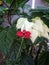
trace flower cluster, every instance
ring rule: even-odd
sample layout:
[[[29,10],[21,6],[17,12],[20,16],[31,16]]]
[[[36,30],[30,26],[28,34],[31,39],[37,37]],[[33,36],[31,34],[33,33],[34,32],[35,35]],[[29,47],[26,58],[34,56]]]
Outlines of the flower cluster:
[[[20,31],[16,32],[16,36],[24,38],[28,38],[27,39],[31,37],[30,34],[32,34],[28,31],[24,30],[22,31]]]
[[[17,22],[16,27],[17,29],[21,29],[21,31],[18,31],[16,35],[20,37],[28,38],[30,38],[33,43],[34,43],[34,42],[38,36],[41,37],[41,36],[49,39],[49,34],[48,36],[49,29],[45,23],[44,25],[44,22],[38,17],[34,17],[36,18],[32,19],[32,22],[29,22],[27,18],[19,18]],[[25,31],[24,32],[24,30],[25,30]],[[31,34],[30,35],[30,33],[31,33]],[[20,34],[21,34],[21,35],[20,36]],[[28,37],[28,36],[29,36],[30,37]]]

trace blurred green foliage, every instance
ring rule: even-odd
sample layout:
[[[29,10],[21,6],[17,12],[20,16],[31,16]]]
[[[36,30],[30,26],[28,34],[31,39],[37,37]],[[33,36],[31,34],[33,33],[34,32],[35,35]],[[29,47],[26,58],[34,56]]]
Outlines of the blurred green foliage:
[[[16,30],[17,32],[16,28],[17,18],[14,22],[14,23],[11,24],[11,20],[12,19],[11,17],[10,22],[10,23],[9,23],[9,21],[10,20],[8,19],[8,23],[9,25],[10,24],[10,26],[8,26],[4,28],[2,25],[3,21],[4,23],[6,18],[3,17],[3,14],[7,15],[9,19],[10,18],[10,17],[14,15],[18,15],[20,17],[27,17],[30,22],[31,20],[31,19],[38,16],[39,17],[43,20],[45,24],[49,27],[49,9],[31,9],[29,5],[25,5],[25,3],[29,0],[3,0],[3,5],[1,6],[0,7],[0,52],[1,52],[5,55],[6,59],[6,61],[2,64],[5,65],[34,65],[35,63],[34,59],[33,61],[32,51],[32,47],[34,44],[32,44],[32,43],[29,39],[25,40],[24,41],[22,45],[22,47],[20,53],[18,57],[18,60],[17,58],[17,54],[21,45],[20,42],[21,44],[21,39],[19,39],[16,35]],[[49,61],[48,56],[49,58],[48,54],[49,54],[48,52],[42,52],[39,56],[39,58],[37,60],[37,64],[40,65],[47,65],[45,64],[49,65]],[[40,38],[39,37],[35,44],[39,44],[38,43],[40,40],[41,42],[46,39],[42,38],[43,39]],[[21,8],[22,10],[22,12],[18,9]],[[30,48],[31,46],[31,50],[29,50]],[[4,5],[5,3],[5,6],[2,6]],[[8,6],[9,7],[6,6],[7,4]]]

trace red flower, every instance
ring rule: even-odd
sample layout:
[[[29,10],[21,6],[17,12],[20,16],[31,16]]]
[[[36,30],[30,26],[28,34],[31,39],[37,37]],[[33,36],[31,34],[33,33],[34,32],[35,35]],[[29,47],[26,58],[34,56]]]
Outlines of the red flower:
[[[28,31],[25,30],[21,31],[23,32],[19,31],[15,34],[19,37],[28,38],[32,37],[29,35],[32,34]]]
[[[21,37],[23,37],[23,32],[19,31],[16,33],[16,36]]]
[[[24,39],[25,38],[30,38],[31,37],[30,34],[32,34],[28,31],[23,30]]]

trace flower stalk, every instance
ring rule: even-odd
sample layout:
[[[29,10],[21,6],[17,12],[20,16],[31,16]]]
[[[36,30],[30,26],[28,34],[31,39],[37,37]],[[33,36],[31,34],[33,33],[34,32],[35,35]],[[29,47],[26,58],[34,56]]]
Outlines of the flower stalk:
[[[17,60],[21,51],[22,46],[24,39],[22,38],[21,44],[18,51],[16,58]]]

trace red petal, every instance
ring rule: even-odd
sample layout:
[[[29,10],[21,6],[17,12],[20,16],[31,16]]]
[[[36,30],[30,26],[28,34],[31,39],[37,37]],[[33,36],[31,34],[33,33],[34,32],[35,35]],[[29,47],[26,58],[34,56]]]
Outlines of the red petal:
[[[23,30],[23,37],[26,38],[30,38],[31,36],[30,35],[31,33],[29,31]]]
[[[16,32],[16,36],[21,37],[23,37],[23,33],[21,31],[17,31],[19,32]]]

